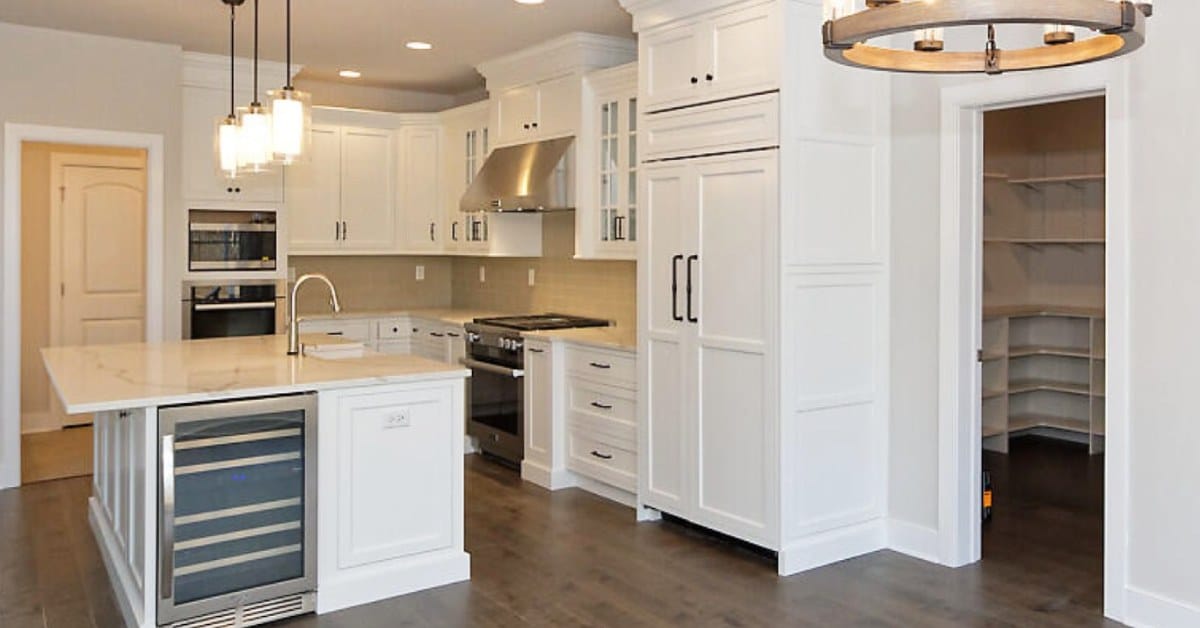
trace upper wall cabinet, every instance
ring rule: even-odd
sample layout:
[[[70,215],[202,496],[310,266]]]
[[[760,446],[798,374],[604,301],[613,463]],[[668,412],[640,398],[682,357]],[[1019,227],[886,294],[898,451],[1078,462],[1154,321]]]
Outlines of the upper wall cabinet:
[[[290,244],[292,254],[356,251],[367,252],[388,252],[395,248],[395,238],[393,133],[389,130],[327,125],[314,125],[310,159],[290,167],[287,186]]]
[[[184,196],[188,201],[211,201],[278,204],[283,202],[283,177],[280,169],[270,172],[244,176],[231,180],[227,179],[220,173],[216,163],[215,148],[215,134],[218,120],[229,114],[229,93],[227,88],[223,90],[200,87],[184,86],[183,91],[182,159]],[[240,104],[249,103],[250,95],[248,91],[235,101]]]
[[[408,251],[419,252],[440,252],[445,244],[444,208],[441,201],[441,161],[442,129],[438,126],[411,126],[403,129],[397,135],[398,142],[400,194],[397,214],[402,218],[401,239],[403,248]]]
[[[644,33],[640,66],[643,78],[643,106],[649,112],[692,105],[777,89],[779,85],[779,23],[776,3],[757,0],[736,5],[731,9],[689,21],[666,24]]]
[[[448,231],[444,249],[447,253],[464,254],[484,254],[488,251],[489,225],[489,215],[483,212],[465,213],[460,210],[460,201],[482,167],[490,151],[489,103],[485,101],[457,108],[442,113],[443,139],[443,190],[444,221]]]
[[[494,100],[494,118],[500,132],[497,140],[499,145],[521,144],[546,138],[574,135],[578,127],[580,83],[578,76],[568,75],[511,88],[503,91]]]
[[[580,167],[589,167],[590,171],[583,181],[586,185],[577,192],[576,257],[582,259],[620,259],[633,260],[637,259],[638,207],[638,104],[637,63],[594,72],[585,78],[585,114],[578,149],[585,154],[579,160]]]

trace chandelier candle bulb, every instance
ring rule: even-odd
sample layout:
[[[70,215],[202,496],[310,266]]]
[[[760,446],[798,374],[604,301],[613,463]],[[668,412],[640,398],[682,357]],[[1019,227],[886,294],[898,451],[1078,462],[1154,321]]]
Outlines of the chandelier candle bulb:
[[[1049,24],[1045,25],[1044,42],[1048,45],[1058,45],[1070,43],[1076,41],[1076,35],[1073,28],[1065,25],[1057,24]]]
[[[914,50],[922,52],[940,52],[944,50],[945,28],[933,28],[931,29],[921,29],[914,32]]]

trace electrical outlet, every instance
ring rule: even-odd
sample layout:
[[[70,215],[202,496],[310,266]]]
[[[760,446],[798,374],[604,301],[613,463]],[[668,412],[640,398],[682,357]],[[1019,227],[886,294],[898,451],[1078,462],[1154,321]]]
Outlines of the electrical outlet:
[[[411,426],[411,418],[409,410],[402,410],[386,416],[384,420],[384,429],[402,428]]]
[[[480,283],[486,283],[486,267],[482,265],[479,268],[479,279]]]
[[[536,282],[536,273],[535,269],[531,268],[528,271],[528,287],[534,287]]]
[[[415,277],[416,281],[420,282],[425,280],[425,267],[422,265],[416,265]]]

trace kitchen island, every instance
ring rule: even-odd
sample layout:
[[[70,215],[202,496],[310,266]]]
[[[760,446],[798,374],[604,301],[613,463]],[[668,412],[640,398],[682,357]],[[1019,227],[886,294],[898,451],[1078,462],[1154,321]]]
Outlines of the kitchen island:
[[[334,359],[287,355],[284,336],[46,349],[42,354],[53,385],[69,414],[95,413],[94,476],[88,516],[128,626],[189,625],[197,614],[219,625],[270,619],[311,610],[324,613],[469,579],[470,561],[463,544],[463,438],[466,369],[413,356],[372,354]],[[264,425],[281,419],[262,410],[282,404],[303,408],[296,424],[234,437],[219,431],[235,421]],[[276,596],[252,579],[294,568],[302,571],[303,591]],[[200,414],[218,407],[225,421],[196,422],[198,435],[176,437],[177,417]],[[229,501],[229,495],[264,494],[291,485],[295,497],[247,505]],[[182,512],[184,502],[211,505]],[[230,408],[248,408],[249,415],[234,416]],[[257,585],[232,590],[239,579]],[[184,532],[187,524],[205,532]],[[287,516],[288,508],[308,514]]]

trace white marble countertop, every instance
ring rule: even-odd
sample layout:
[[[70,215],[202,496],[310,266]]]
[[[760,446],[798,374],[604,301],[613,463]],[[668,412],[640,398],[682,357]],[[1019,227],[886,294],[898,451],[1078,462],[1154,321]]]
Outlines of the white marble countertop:
[[[67,412],[73,414],[336,389],[392,383],[468,377],[471,372],[464,368],[409,355],[370,354],[365,357],[334,360],[286,355],[287,337],[281,335],[147,344],[132,344],[86,347],[56,347],[41,351],[52,383]]]
[[[602,348],[633,352],[637,352],[637,330],[632,327],[612,326],[608,327],[582,328],[526,332],[522,334],[526,338],[565,342]]]
[[[463,325],[472,321],[476,318],[506,316],[510,313],[489,310],[466,308],[416,308],[412,309],[347,311],[338,314],[329,313],[308,315],[300,314],[301,320],[310,321],[379,319],[405,316],[414,318],[439,321],[453,325]]]

